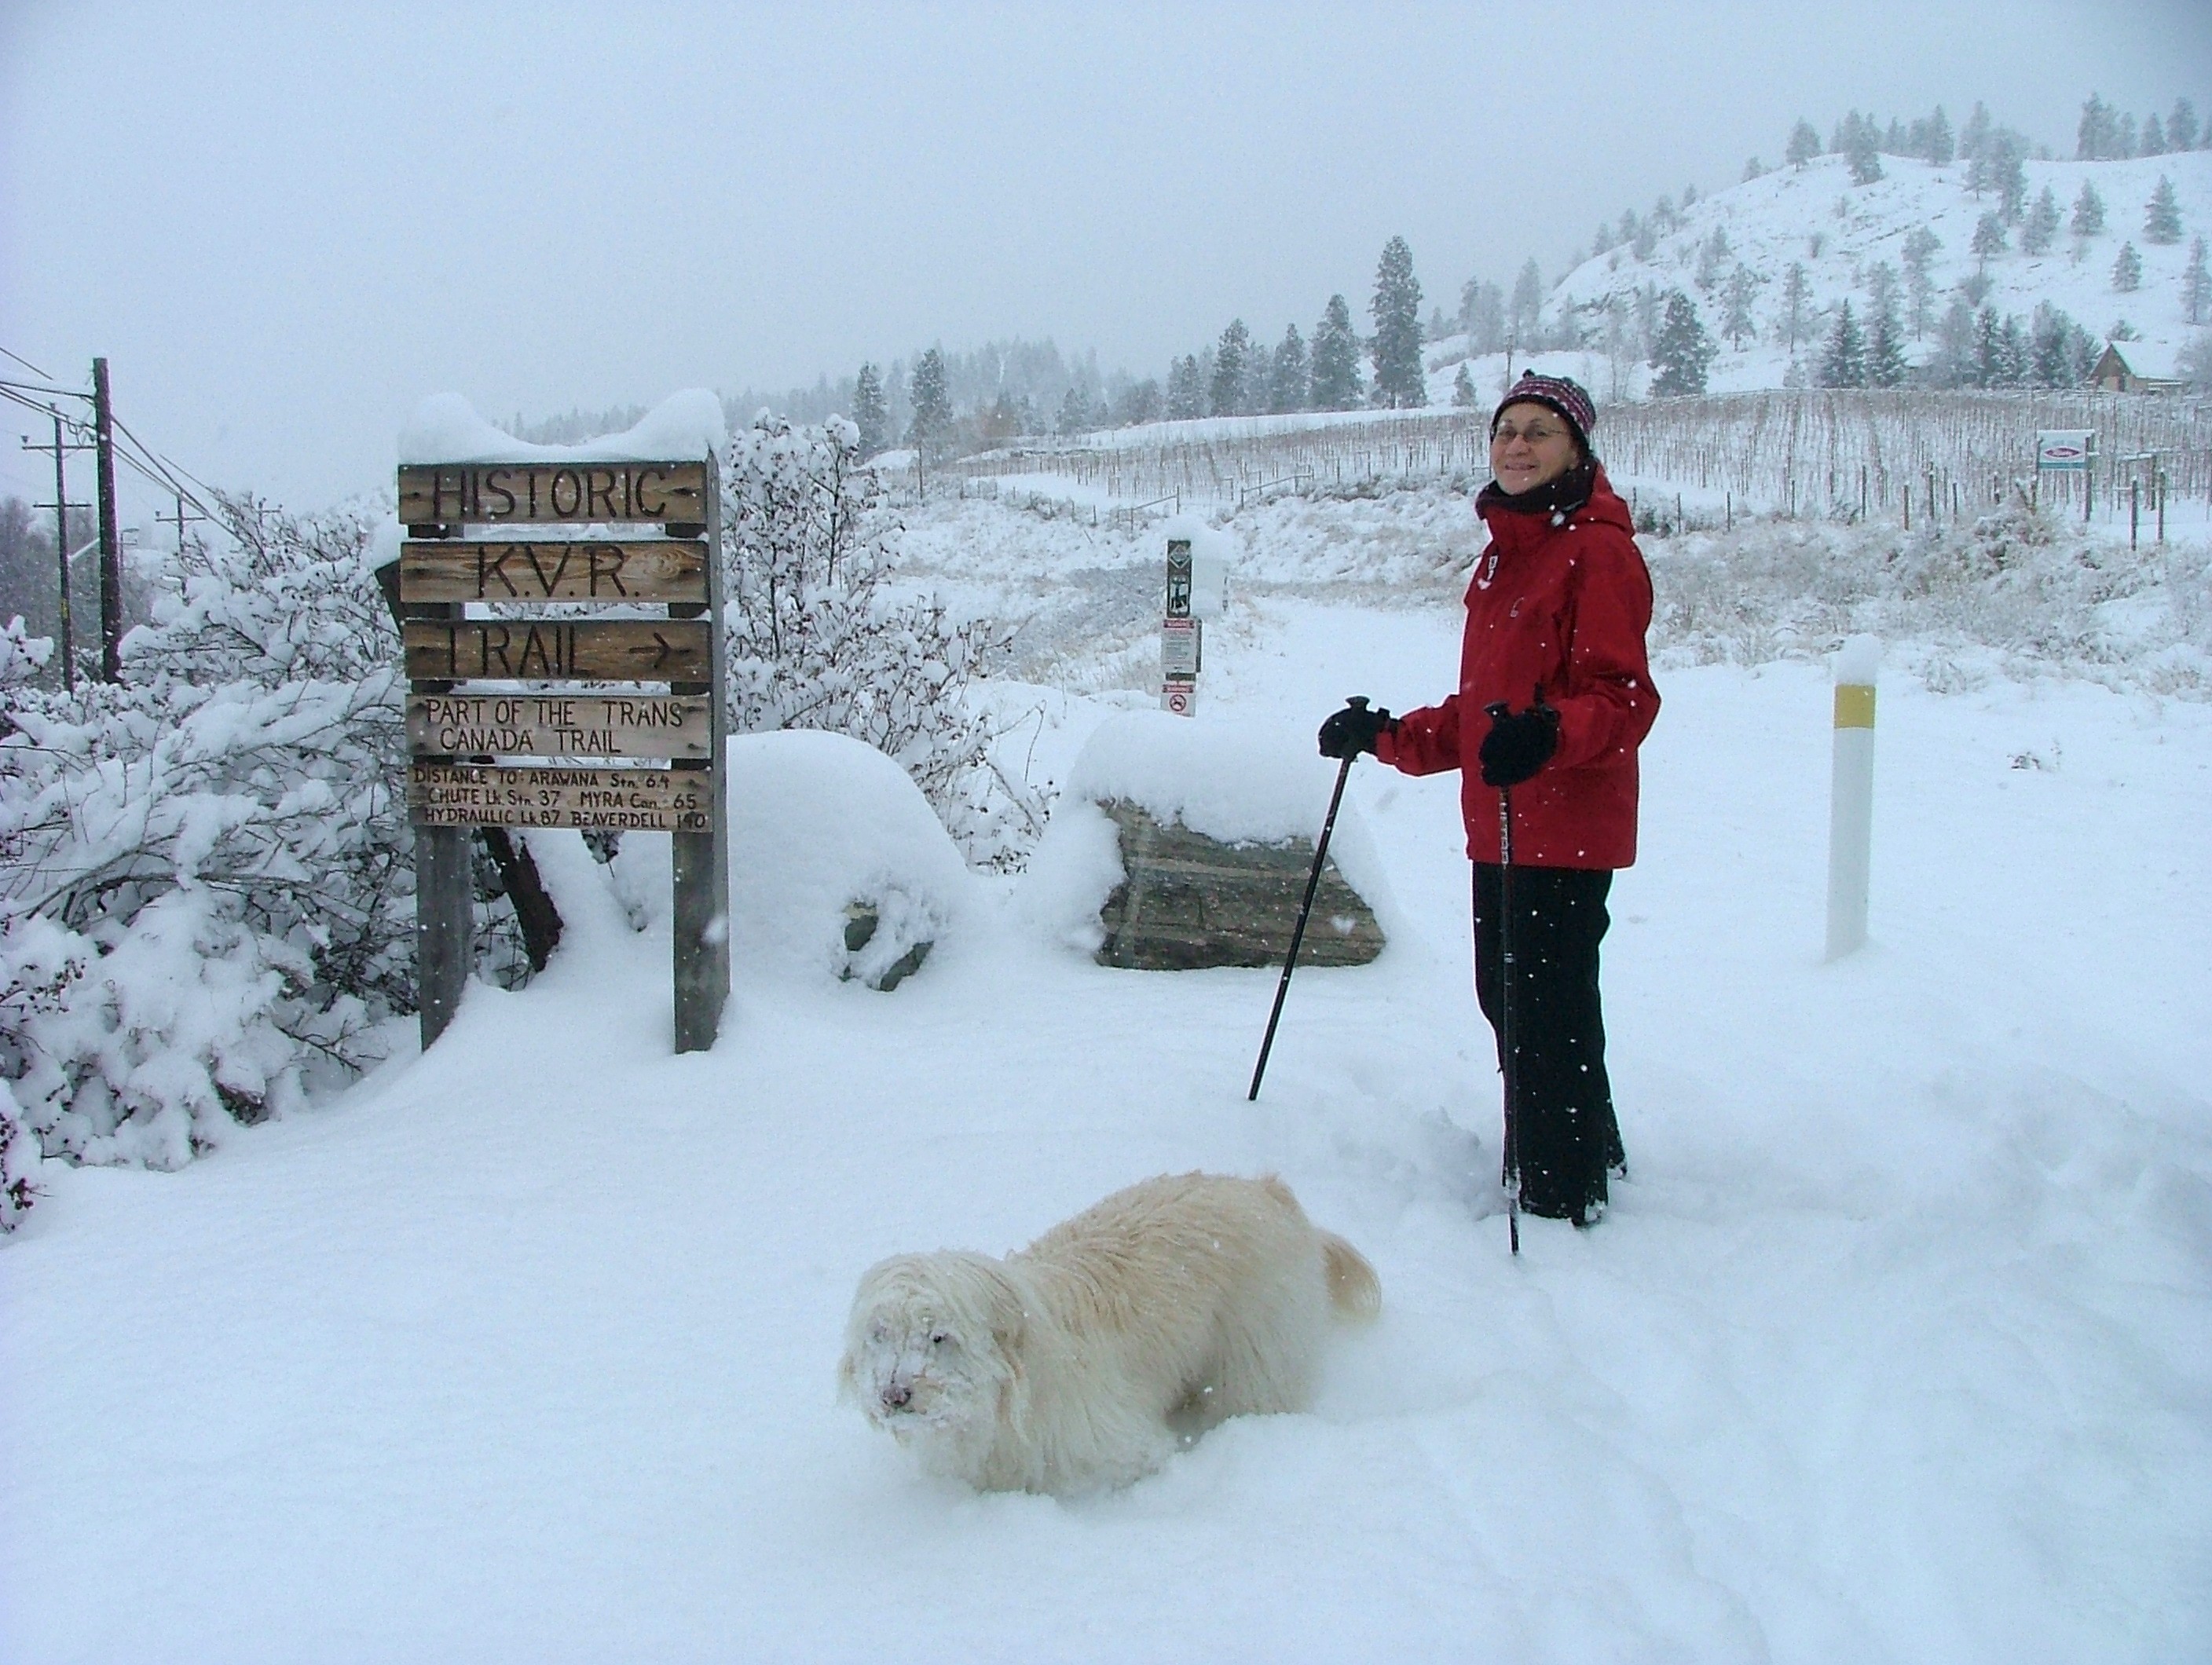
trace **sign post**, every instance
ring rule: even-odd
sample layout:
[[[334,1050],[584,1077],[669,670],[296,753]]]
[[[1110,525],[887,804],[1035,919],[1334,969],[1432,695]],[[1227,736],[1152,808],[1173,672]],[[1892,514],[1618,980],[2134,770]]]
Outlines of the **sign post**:
[[[1162,705],[1173,714],[1188,716],[1194,714],[1196,684],[1201,661],[1201,622],[1192,614],[1193,573],[1192,540],[1185,538],[1168,541],[1165,611],[1162,627]]]
[[[434,1044],[456,1012],[472,961],[470,829],[535,827],[670,833],[674,845],[674,1044],[679,1053],[712,1047],[730,986],[726,818],[717,799],[725,775],[724,655],[718,462],[711,453],[702,460],[403,465],[398,471],[399,515],[408,532],[398,569],[410,756],[407,793],[417,850],[417,975],[423,1047]],[[660,538],[607,541],[601,527],[658,525]],[[466,535],[483,526],[526,528],[527,543]],[[544,526],[585,532],[585,537],[541,534]],[[621,607],[618,618],[580,611]]]

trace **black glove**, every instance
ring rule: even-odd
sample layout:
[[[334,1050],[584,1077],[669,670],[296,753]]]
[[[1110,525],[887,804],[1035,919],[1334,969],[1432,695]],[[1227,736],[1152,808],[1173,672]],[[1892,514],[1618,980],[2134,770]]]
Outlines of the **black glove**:
[[[1370,708],[1364,697],[1354,697],[1340,710],[1330,715],[1321,726],[1317,737],[1320,754],[1332,759],[1349,759],[1376,750],[1377,737],[1385,731],[1395,729],[1396,724],[1387,708]]]
[[[1514,714],[1504,701],[1486,708],[1492,726],[1480,747],[1480,775],[1485,784],[1496,788],[1510,787],[1527,781],[1539,772],[1557,750],[1559,713],[1542,702],[1540,689],[1536,703],[1526,711]]]

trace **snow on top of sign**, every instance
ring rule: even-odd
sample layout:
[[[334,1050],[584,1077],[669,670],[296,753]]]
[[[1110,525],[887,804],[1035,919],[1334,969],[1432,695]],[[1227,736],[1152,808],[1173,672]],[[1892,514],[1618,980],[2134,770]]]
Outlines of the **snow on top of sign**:
[[[1213,526],[1196,513],[1182,513],[1167,520],[1163,531],[1167,542],[1187,538],[1191,544],[1192,568],[1191,614],[1198,618],[1218,617],[1225,607],[1227,577],[1237,553],[1238,541],[1233,534]]]
[[[860,975],[879,973],[915,941],[936,941],[964,915],[976,883],[924,795],[898,763],[871,746],[845,736],[813,731],[781,731],[730,737],[725,758],[731,871],[731,947],[735,963],[780,972],[836,973],[848,963],[843,937],[848,904],[870,903],[878,914],[878,937],[852,960]]]
[[[398,437],[400,464],[505,463],[521,465],[631,459],[687,460],[721,451],[728,437],[720,400],[708,390],[695,389],[672,394],[628,430],[574,444],[539,445],[515,439],[480,416],[465,396],[453,392],[423,398]]]
[[[1110,720],[1096,731],[1078,757],[1022,885],[1022,910],[1034,926],[1080,948],[1097,945],[1097,911],[1124,876],[1112,822],[1096,806],[1118,799],[1134,802],[1161,823],[1174,822],[1221,842],[1277,842],[1317,838],[1339,766],[1318,756],[1310,731],[1270,722],[1197,720],[1160,712],[1134,712]],[[1331,832],[1330,855],[1344,879],[1372,908],[1387,937],[1397,937],[1401,927],[1379,854],[1349,793]]]

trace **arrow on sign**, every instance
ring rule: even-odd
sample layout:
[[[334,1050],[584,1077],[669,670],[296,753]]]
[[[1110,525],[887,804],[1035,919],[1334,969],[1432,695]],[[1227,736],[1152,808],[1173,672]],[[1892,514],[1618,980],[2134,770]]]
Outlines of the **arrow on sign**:
[[[632,657],[652,657],[651,669],[657,671],[665,666],[676,650],[659,630],[653,630],[652,634],[653,646],[640,643],[627,650]]]

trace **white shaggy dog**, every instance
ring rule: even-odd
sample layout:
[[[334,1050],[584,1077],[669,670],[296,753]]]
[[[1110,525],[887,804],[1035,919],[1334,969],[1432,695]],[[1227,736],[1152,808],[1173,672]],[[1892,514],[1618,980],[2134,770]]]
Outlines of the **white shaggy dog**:
[[[1156,1468],[1188,1434],[1232,1415],[1297,1411],[1310,1404],[1332,1312],[1366,1319],[1379,1310],[1380,1287],[1372,1267],[1346,1240],[1313,1227],[1284,1182],[1194,1174],[1150,1179],[1112,1195],[1005,1260],[960,1251],[895,1255],[865,1273],[854,1297],[839,1376],[844,1394],[932,1468],[986,1489],[1065,1493],[1127,1482]]]

